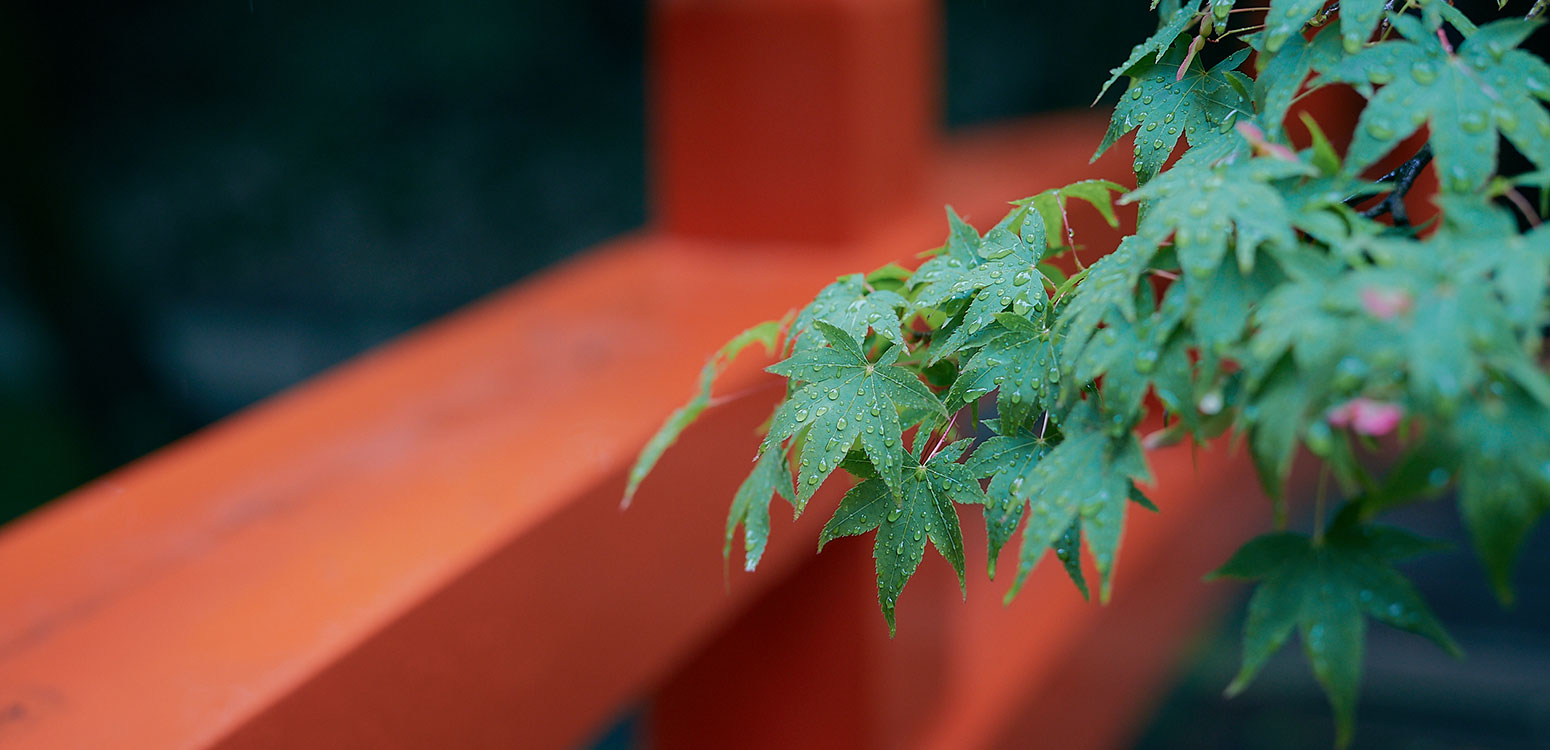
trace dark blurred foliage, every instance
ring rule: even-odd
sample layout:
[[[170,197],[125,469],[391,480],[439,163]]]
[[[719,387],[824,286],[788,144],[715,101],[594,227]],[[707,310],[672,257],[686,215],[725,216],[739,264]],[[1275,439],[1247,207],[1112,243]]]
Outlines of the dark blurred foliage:
[[[0,9],[0,124],[4,195],[0,219],[0,514],[2,520],[581,249],[641,225],[645,216],[644,91],[645,4],[642,0],[398,2],[150,1],[83,6],[69,3],[6,3]],[[970,0],[946,3],[946,118],[953,126],[1086,102],[1107,68],[1152,22],[1138,9],[1118,28],[1095,4]],[[1040,16],[1056,5],[1066,8],[1058,24]]]
[[[1450,497],[1388,514],[1381,520],[1454,545],[1454,549],[1399,564],[1466,654],[1457,660],[1428,640],[1369,620],[1354,747],[1400,750],[1450,750],[1456,748],[1489,748],[1493,750],[1535,750],[1550,747],[1550,583],[1539,573],[1550,568],[1550,526],[1542,524],[1527,540],[1518,568],[1515,606],[1504,608],[1494,599]],[[1249,587],[1237,586],[1242,595],[1224,611],[1223,620],[1200,632],[1186,656],[1178,681],[1162,700],[1150,726],[1135,746],[1140,750],[1191,748],[1202,750],[1287,750],[1330,746],[1334,731],[1331,711],[1308,666],[1297,637],[1293,636],[1245,692],[1229,700],[1221,694],[1238,670]]]

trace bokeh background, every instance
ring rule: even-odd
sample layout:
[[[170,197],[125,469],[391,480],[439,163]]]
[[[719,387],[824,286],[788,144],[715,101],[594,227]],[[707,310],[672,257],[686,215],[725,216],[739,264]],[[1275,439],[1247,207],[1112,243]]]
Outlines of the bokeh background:
[[[646,223],[644,112],[645,3],[640,0],[381,2],[238,0],[75,4],[21,0],[0,4],[0,517],[2,522],[216,420],[592,245]],[[1538,574],[1550,569],[1543,528],[1531,542],[1518,609],[1504,613],[1491,600],[1468,553],[1444,554],[1408,567],[1471,656],[1458,664],[1413,637],[1374,627],[1359,740],[1370,747],[1550,747],[1550,589]],[[1142,1],[946,0],[942,122],[948,129],[1087,104],[1108,71],[1152,26]],[[1328,711],[1294,649],[1284,652],[1248,694],[1228,703],[1218,696],[1235,666],[1241,606],[1201,639],[1141,745],[1148,747],[1307,747],[1328,742]],[[1449,539],[1463,538],[1445,504],[1409,511],[1407,521]],[[604,744],[630,743],[627,721]]]

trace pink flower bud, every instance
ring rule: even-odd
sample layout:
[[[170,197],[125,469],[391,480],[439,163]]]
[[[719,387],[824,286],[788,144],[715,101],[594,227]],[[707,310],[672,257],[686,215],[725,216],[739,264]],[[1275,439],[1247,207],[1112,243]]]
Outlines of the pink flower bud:
[[[1252,145],[1258,154],[1290,162],[1297,162],[1298,158],[1294,152],[1284,145],[1269,142],[1263,130],[1253,123],[1246,121],[1240,121],[1235,126],[1240,135]]]
[[[1411,296],[1406,291],[1374,287],[1363,287],[1360,292],[1360,296],[1363,307],[1367,312],[1377,318],[1386,320],[1409,311],[1412,304]]]
[[[1359,434],[1371,436],[1381,436],[1393,431],[1405,414],[1403,408],[1398,404],[1356,397],[1330,410],[1325,419],[1334,427],[1349,427]]]

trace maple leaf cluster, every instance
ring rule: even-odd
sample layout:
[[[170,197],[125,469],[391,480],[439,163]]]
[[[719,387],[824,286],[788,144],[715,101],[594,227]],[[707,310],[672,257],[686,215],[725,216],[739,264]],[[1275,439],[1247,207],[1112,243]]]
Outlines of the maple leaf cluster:
[[[699,394],[648,444],[631,476],[630,494],[667,446],[709,402],[713,376],[742,348],[757,341],[783,358],[767,369],[788,381],[752,472],[735,496],[726,527],[726,553],[742,528],[747,569],[755,568],[768,542],[771,502],[779,495],[798,513],[836,471],[855,479],[821,533],[819,548],[841,537],[873,534],[878,600],[891,632],[898,600],[931,544],[964,581],[966,564],[960,512],[977,507],[987,530],[989,575],[1007,547],[1015,547],[1010,598],[1051,548],[1085,597],[1080,548],[1089,550],[1101,601],[1107,601],[1131,504],[1156,509],[1139,488],[1150,481],[1145,452],[1152,446],[1224,436],[1245,446],[1276,509],[1277,529],[1250,541],[1215,575],[1260,581],[1248,608],[1243,667],[1228,692],[1240,692],[1294,630],[1335,711],[1337,745],[1350,740],[1368,618],[1456,647],[1393,563],[1440,546],[1376,521],[1394,507],[1451,493],[1495,593],[1510,602],[1514,561],[1528,532],[1550,506],[1550,385],[1542,348],[1550,316],[1550,233],[1520,188],[1550,188],[1550,67],[1519,45],[1540,26],[1536,14],[1478,25],[1444,0],[1236,3],[1229,0],[1162,0],[1158,30],[1113,71],[1103,90],[1127,80],[1098,154],[1130,137],[1135,187],[1091,179],[1014,201],[1005,217],[982,233],[948,210],[948,238],[913,273],[895,266],[830,283],[790,321],[765,323],[737,338],[707,364]],[[1287,132],[1296,100],[1329,85],[1350,87],[1368,100],[1343,155],[1305,114],[1299,144]],[[1072,201],[1086,203],[1116,227],[1115,202],[1139,207],[1135,231],[1090,265],[1083,264],[1068,216]],[[1292,533],[1283,494],[1293,463],[1304,452],[1319,461],[1343,502],[1331,512],[1320,492],[1307,533]],[[1426,145],[1388,176],[1370,168],[1425,128]],[[1503,174],[1502,142],[1535,168],[1525,174]],[[1434,202],[1437,216],[1417,226],[1408,220],[1407,202]],[[1435,196],[1406,195],[1427,167],[1438,176]]]

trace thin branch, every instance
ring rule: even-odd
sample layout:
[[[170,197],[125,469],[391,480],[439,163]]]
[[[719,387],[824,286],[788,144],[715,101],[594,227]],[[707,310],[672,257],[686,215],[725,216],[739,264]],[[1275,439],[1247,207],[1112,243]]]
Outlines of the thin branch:
[[[1404,202],[1405,196],[1412,188],[1421,171],[1429,164],[1432,158],[1432,152],[1429,142],[1421,148],[1415,155],[1395,169],[1377,180],[1380,183],[1394,183],[1393,187],[1385,198],[1377,204],[1363,211],[1361,215],[1367,218],[1374,218],[1387,214],[1391,216],[1395,227],[1409,227],[1410,223]],[[1357,196],[1346,200],[1347,205],[1354,206],[1366,200],[1371,196]]]

